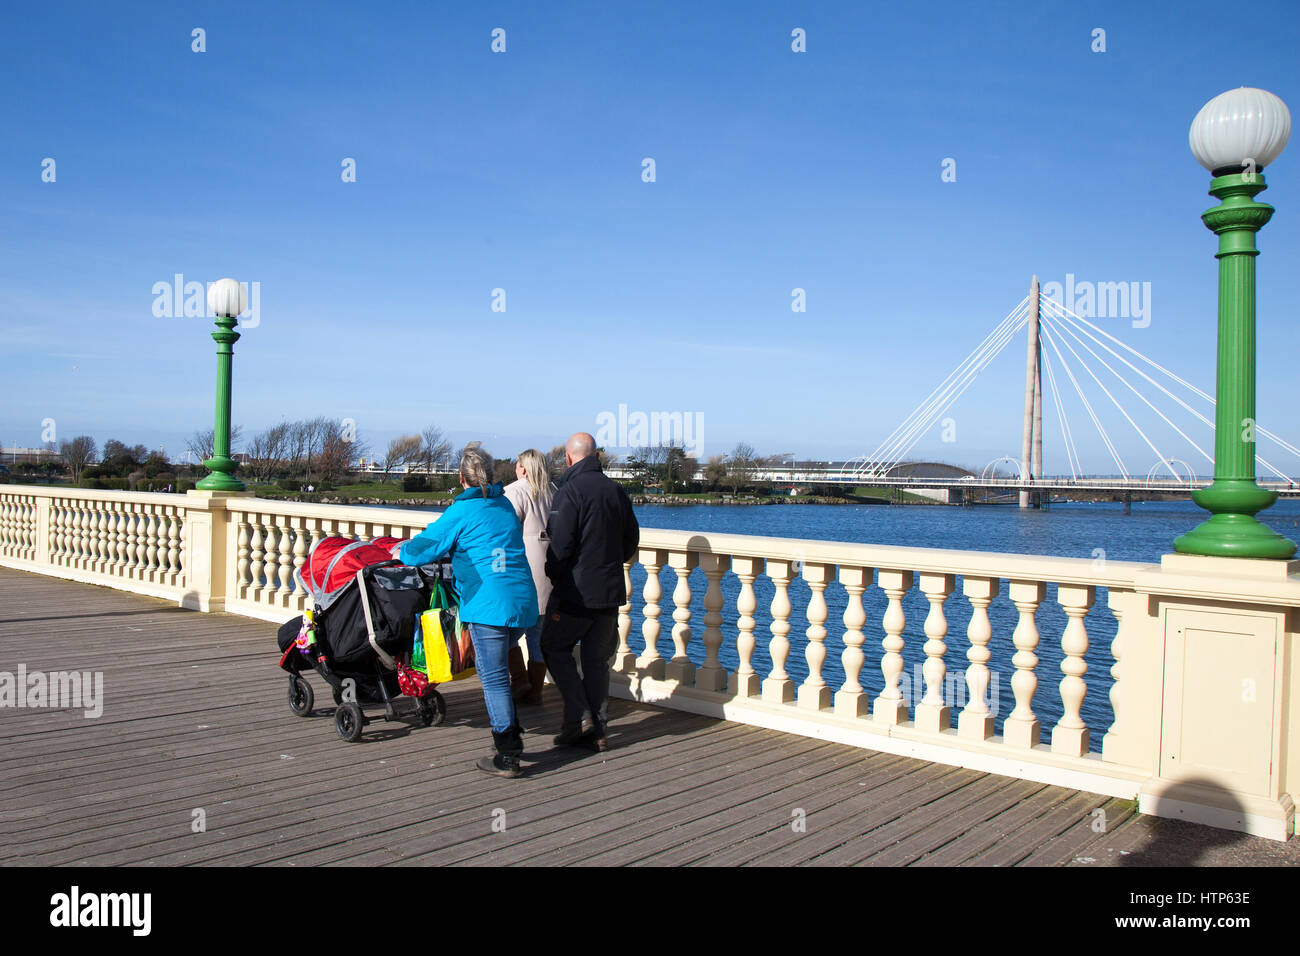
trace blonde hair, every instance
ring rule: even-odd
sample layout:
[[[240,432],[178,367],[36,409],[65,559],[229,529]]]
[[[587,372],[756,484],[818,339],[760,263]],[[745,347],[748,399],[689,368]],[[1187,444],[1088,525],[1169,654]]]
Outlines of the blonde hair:
[[[484,498],[488,497],[487,486],[491,483],[495,465],[491,455],[482,448],[480,442],[471,442],[465,446],[462,452],[459,465],[459,472],[462,483],[481,488]]]
[[[523,468],[530,495],[533,499],[545,502],[544,498],[548,496],[550,481],[546,461],[541,452],[535,449],[528,449],[519,454],[518,461],[519,465]]]

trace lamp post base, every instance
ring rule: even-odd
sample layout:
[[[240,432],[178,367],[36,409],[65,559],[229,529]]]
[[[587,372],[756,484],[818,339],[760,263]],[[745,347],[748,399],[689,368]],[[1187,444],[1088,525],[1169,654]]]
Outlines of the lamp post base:
[[[214,457],[205,461],[204,465],[210,470],[210,474],[198,482],[195,486],[197,490],[234,492],[245,491],[246,487],[244,483],[230,474],[238,463],[227,457]]]
[[[1289,559],[1297,552],[1296,544],[1278,534],[1254,517],[1255,513],[1268,507],[1276,500],[1276,493],[1259,487],[1254,480],[1220,479],[1207,488],[1192,493],[1195,502],[1213,513],[1209,519],[1174,541],[1174,548],[1178,553],[1208,556],[1281,560]]]

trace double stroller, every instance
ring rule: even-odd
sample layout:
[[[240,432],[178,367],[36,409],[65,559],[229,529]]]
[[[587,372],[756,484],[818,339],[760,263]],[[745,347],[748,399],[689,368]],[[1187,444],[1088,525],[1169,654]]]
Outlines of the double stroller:
[[[313,669],[331,687],[336,708],[333,720],[338,737],[351,743],[360,739],[364,726],[370,722],[363,708],[383,706],[383,720],[401,720],[415,714],[424,726],[442,724],[447,705],[432,683],[414,679],[409,668],[420,613],[429,608],[433,582],[441,576],[449,591],[452,580],[450,561],[417,568],[406,566],[391,558],[391,550],[401,539],[381,537],[366,542],[331,536],[315,543],[296,579],[312,595],[313,607],[279,627],[280,666],[289,674],[289,705],[293,714],[307,718],[314,708],[314,691],[302,674]]]

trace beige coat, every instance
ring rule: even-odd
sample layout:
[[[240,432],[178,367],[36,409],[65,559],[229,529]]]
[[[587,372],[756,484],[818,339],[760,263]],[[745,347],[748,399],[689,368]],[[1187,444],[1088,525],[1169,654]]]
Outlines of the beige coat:
[[[505,486],[504,494],[511,503],[521,522],[526,554],[537,592],[539,609],[544,613],[553,586],[545,572],[545,565],[548,541],[547,532],[552,493],[549,487],[539,499],[532,498],[527,481],[517,480]]]

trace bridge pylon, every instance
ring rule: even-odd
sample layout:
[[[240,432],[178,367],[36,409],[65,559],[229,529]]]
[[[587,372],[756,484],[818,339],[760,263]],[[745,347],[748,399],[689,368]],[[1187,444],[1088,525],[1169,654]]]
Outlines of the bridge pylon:
[[[1041,381],[1041,348],[1039,336],[1040,311],[1039,306],[1040,293],[1038,279],[1035,274],[1031,280],[1030,303],[1028,318],[1028,336],[1025,397],[1022,442],[1021,475],[1036,478],[1042,478],[1042,404]],[[1019,496],[1019,508],[1039,507],[1040,503],[1040,493],[1036,491],[1020,491]]]

